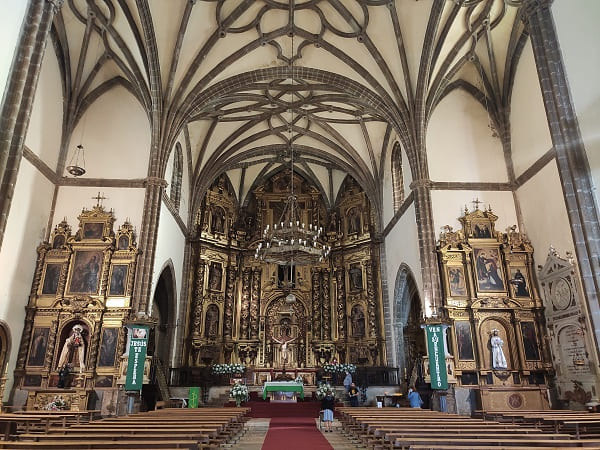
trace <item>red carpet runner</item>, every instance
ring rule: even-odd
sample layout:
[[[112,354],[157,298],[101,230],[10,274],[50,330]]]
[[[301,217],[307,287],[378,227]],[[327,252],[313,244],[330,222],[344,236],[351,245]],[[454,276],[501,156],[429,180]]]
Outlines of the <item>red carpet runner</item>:
[[[315,419],[306,417],[276,417],[271,419],[270,426],[261,450],[332,450],[332,447],[315,425]]]
[[[316,426],[320,408],[320,403],[311,401],[292,404],[252,401],[244,405],[251,408],[250,416],[256,418],[271,418],[270,425],[261,450],[334,450]]]

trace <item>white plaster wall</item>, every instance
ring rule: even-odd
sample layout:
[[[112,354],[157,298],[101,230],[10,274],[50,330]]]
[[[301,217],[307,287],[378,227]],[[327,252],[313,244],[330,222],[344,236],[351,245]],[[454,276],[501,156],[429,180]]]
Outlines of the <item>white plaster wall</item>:
[[[526,233],[531,240],[535,251],[534,258],[537,264],[543,264],[547,255],[549,247],[553,245],[560,254],[564,255],[566,251],[574,251],[570,227],[565,205],[557,167],[554,159],[516,192],[521,206]]]
[[[399,220],[394,227],[385,238],[386,265],[385,269],[387,281],[388,308],[393,312],[395,282],[399,267],[403,263],[410,267],[422,298],[423,287],[418,242],[418,236],[415,217],[415,207],[413,203]],[[422,310],[425,311],[425,305]]]
[[[28,2],[23,0],[2,0],[2,13],[0,16],[0,42],[3,42],[0,46],[0,92],[4,93],[9,72],[13,61],[14,51],[18,42],[20,32],[27,8]]]
[[[173,265],[175,281],[174,301],[176,306],[174,316],[175,321],[180,315],[180,309],[185,307],[180,300],[180,295],[182,287],[184,254],[185,246],[185,237],[178,226],[173,217],[163,203],[161,207],[160,217],[155,254],[154,267],[152,277],[151,292],[151,296],[148,307],[150,312],[152,309],[154,291],[162,270],[165,265],[171,260]],[[174,347],[182,344],[178,342],[173,342]],[[171,325],[180,326],[182,325],[178,322]]]
[[[499,217],[496,223],[496,230],[503,232],[510,226],[517,224],[516,213],[512,193],[508,191],[449,191],[435,190],[431,192],[434,227],[437,239],[444,225],[451,225],[455,230],[462,229],[458,218],[464,215],[465,204],[470,211],[474,210],[474,206],[471,202],[477,198],[483,203],[478,207],[482,210],[491,206],[493,213]]]
[[[65,218],[71,227],[74,234],[77,230],[79,225],[78,217],[84,208],[91,210],[97,201],[91,198],[100,194],[106,198],[102,203],[106,210],[113,209],[115,218],[114,231],[127,220],[135,227],[136,237],[139,243],[139,231],[141,227],[145,190],[141,188],[104,188],[63,186],[59,188],[55,210],[52,223],[53,227]]]
[[[59,67],[55,53],[52,45],[47,45],[32,109],[31,118],[27,132],[25,144],[52,169],[56,168],[60,150],[63,118],[63,101]]]
[[[150,128],[147,116],[140,105],[127,90],[121,87],[116,87],[97,99],[80,120],[71,138],[68,151],[67,164],[70,161],[77,145],[81,143],[85,149],[86,168],[87,172],[85,176],[91,178],[112,178],[129,179],[142,178],[147,175],[150,146]]]
[[[548,151],[552,146],[548,124],[531,45],[529,41],[524,48],[523,53],[517,67],[511,102],[511,131],[512,143],[511,147],[512,157],[516,177],[518,177]]]
[[[44,177],[27,161],[23,160],[21,164],[5,232],[5,237],[0,250],[0,271],[2,275],[2,281],[0,285],[0,319],[8,324],[12,343],[10,351],[7,375],[9,377],[5,392],[5,397],[10,393],[12,382],[12,376],[15,366],[23,325],[24,317],[33,278],[37,256],[36,248],[44,239],[53,192],[53,185]]]
[[[461,91],[454,91],[441,101],[434,111],[429,123],[427,133],[427,154],[430,178],[435,181],[499,182],[507,181],[507,171],[500,139],[492,136],[487,113],[483,107],[469,95]]]
[[[572,0],[553,2],[552,9],[565,65],[571,93],[588,158],[593,179],[596,187],[594,191],[597,204],[600,204],[600,196],[597,189],[600,184],[600,124],[598,120],[600,116],[600,85],[598,81],[600,77],[600,53],[597,46],[600,41],[600,28],[598,24],[600,17],[600,3],[596,0]]]

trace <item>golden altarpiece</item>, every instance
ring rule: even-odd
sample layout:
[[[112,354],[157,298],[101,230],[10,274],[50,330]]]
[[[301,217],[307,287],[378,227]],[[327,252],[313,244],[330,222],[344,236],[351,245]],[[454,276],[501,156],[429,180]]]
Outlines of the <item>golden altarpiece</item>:
[[[64,221],[57,225],[51,235],[50,242],[45,242],[38,247],[38,256],[15,372],[15,388],[22,395],[27,393],[27,409],[43,409],[58,395],[65,401],[68,410],[87,409],[91,393],[102,399],[103,412],[114,413],[114,405],[120,376],[126,364],[121,356],[125,350],[126,333],[124,323],[129,315],[138,252],[132,225],[126,221],[115,232],[113,228],[115,218],[112,211],[107,211],[99,204],[102,197],[98,196],[98,203],[90,210],[82,209],[77,230],[73,235],[70,226]]]
[[[190,278],[188,367],[199,367],[217,363],[243,362],[252,372],[249,382],[261,383],[285,375],[302,376],[310,384],[314,384],[316,368],[329,361],[350,362],[359,365],[378,366],[386,359],[381,328],[382,316],[378,249],[371,239],[372,219],[367,196],[349,176],[343,184],[336,206],[328,211],[322,199],[322,193],[296,172],[293,179],[302,222],[323,227],[324,238],[332,248],[332,259],[313,265],[277,265],[254,259],[254,254],[265,226],[279,220],[290,191],[291,171],[285,170],[274,175],[261,185],[254,188],[244,204],[239,205],[226,176],[220,177],[208,191],[197,219],[197,233],[192,245],[193,270]],[[288,294],[294,294],[291,303]]]
[[[533,249],[528,239],[513,226],[504,233],[495,229],[497,218],[490,208],[481,210],[477,207],[471,213],[465,208],[464,215],[459,220],[463,229],[456,231],[446,225],[440,236],[438,249],[444,293],[443,314],[448,322],[449,344],[446,358],[449,382],[460,388],[476,390],[479,407],[488,410],[548,409],[547,384],[552,378],[552,366],[544,324],[544,309],[533,278]]]

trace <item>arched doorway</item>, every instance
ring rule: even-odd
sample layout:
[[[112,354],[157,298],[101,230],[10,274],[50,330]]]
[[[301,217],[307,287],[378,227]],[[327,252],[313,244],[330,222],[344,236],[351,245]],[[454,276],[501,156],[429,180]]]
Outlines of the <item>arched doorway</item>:
[[[422,358],[426,353],[424,332],[421,326],[423,322],[423,312],[417,286],[409,267],[403,264],[399,268],[396,280],[394,298],[394,331],[396,339],[395,357],[400,376],[406,385],[413,385],[424,384],[424,376]]]
[[[153,297],[152,308],[152,317],[158,321],[151,340],[151,344],[149,350],[153,349],[153,355],[157,357],[163,364],[169,364],[171,352],[171,331],[173,327],[172,320],[172,309],[175,299],[175,284],[172,267],[168,264],[162,272],[158,280]]]

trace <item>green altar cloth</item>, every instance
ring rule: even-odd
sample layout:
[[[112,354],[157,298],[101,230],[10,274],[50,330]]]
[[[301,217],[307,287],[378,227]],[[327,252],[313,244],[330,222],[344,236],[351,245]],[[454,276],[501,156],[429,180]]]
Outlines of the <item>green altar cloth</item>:
[[[300,398],[304,399],[303,385],[299,383],[293,382],[284,382],[279,381],[275,382],[265,382],[263,388],[263,400],[266,400],[268,392],[295,392],[299,393]]]

